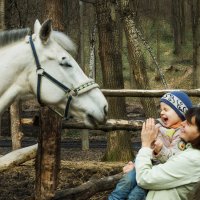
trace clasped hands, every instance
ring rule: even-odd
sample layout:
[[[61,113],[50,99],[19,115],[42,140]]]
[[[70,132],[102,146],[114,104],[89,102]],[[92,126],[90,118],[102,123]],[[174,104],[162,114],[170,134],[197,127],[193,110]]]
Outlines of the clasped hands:
[[[141,136],[142,147],[147,147],[152,148],[155,153],[158,154],[162,148],[163,144],[161,140],[156,140],[158,133],[158,129],[155,125],[155,120],[152,118],[150,118],[145,121],[147,122],[144,122],[142,127]],[[135,165],[131,160],[128,164],[123,167],[123,171],[124,173],[128,173],[130,171],[134,169]]]
[[[145,121],[147,122],[144,122],[142,127],[141,136],[142,147],[147,147],[155,149],[153,150],[157,149],[155,150],[160,150],[162,147],[161,141],[159,140],[156,141],[156,140],[158,133],[158,129],[155,125],[155,120],[152,118],[150,118]]]

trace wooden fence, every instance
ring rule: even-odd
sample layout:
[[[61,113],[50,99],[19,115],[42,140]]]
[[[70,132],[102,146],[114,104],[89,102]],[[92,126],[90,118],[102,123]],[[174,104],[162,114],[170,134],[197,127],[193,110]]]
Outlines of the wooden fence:
[[[198,97],[200,97],[200,91],[199,89],[189,90],[125,90],[127,89],[121,90],[107,90],[103,89],[102,91],[106,97],[160,97],[166,93],[166,92],[177,91],[182,91],[186,92],[189,96]],[[54,169],[54,163],[48,163],[48,160],[44,161],[42,159],[40,164],[45,163],[45,169],[48,169],[48,175],[53,176],[48,179],[52,181],[46,181],[44,177],[47,172],[43,170],[43,172],[36,168],[38,172],[37,174],[40,178],[40,182],[45,183],[46,188],[48,188],[48,193],[52,195],[44,195],[46,197],[42,199],[44,200],[55,199],[69,199],[67,195],[67,192],[62,193],[62,195],[56,195],[56,191],[52,188],[55,188],[57,181],[57,171],[55,174]],[[108,120],[108,122],[103,127],[103,125],[98,127],[97,129],[100,130],[108,131],[115,130],[120,130],[124,129],[127,130],[137,130],[141,128],[142,123],[141,121],[137,121],[115,120]],[[74,123],[64,122],[62,126],[64,128],[82,129],[86,129],[85,125],[84,125],[80,123]],[[43,152],[40,152],[40,157],[43,158],[45,154],[47,158],[50,155],[52,158],[52,152],[49,152],[49,150],[44,148],[44,149]],[[51,143],[54,149],[59,149],[56,147],[61,145],[55,143],[55,144]],[[45,140],[45,138],[43,140],[42,146],[45,147],[45,142],[47,141],[48,144],[48,138]],[[53,157],[58,157],[57,156],[58,152],[53,152]],[[46,193],[47,194],[47,191],[45,191],[41,188],[41,190],[44,194]],[[42,187],[39,183],[36,187]],[[54,141],[52,137],[51,142]],[[46,137],[48,137],[48,134],[45,135],[47,135]],[[41,193],[40,196],[42,196]],[[56,137],[55,140],[56,142]],[[75,195],[74,193],[73,196]]]

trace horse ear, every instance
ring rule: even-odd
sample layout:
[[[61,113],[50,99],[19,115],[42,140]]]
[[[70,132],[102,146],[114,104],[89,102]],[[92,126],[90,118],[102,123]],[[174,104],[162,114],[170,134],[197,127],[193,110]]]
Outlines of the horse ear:
[[[38,19],[37,19],[34,24],[34,33],[37,34],[38,34],[41,28],[41,25]]]
[[[47,20],[42,24],[39,35],[41,40],[43,41],[41,42],[45,42],[43,43],[47,42],[47,41],[49,38],[52,31],[52,20],[49,19]]]

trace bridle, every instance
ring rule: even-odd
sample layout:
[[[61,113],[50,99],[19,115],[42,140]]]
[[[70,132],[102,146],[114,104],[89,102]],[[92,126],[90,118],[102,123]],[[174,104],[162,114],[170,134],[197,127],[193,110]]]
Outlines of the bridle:
[[[35,60],[37,77],[37,100],[41,106],[42,106],[46,105],[42,103],[41,96],[41,89],[42,77],[44,77],[51,81],[54,84],[60,88],[67,94],[67,98],[68,98],[65,110],[64,115],[54,109],[52,109],[49,105],[48,107],[55,112],[65,119],[68,119],[69,116],[68,116],[70,104],[73,98],[74,97],[80,95],[89,91],[95,88],[99,88],[99,85],[96,83],[91,79],[88,81],[84,83],[73,89],[71,89],[66,86],[57,80],[44,70],[41,66],[37,54],[33,40],[31,34],[29,37],[29,42],[31,46],[32,52]]]

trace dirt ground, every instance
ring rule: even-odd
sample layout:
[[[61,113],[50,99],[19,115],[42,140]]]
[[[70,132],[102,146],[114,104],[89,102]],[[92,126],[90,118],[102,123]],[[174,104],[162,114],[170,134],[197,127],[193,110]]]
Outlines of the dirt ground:
[[[122,166],[126,163],[107,163],[99,162],[105,150],[103,149],[92,149],[88,151],[82,151],[79,149],[72,148],[74,149],[62,149],[61,157],[62,157],[61,165],[61,169],[59,177],[59,181],[58,190],[70,188],[78,186],[87,181],[91,178],[98,178],[116,174],[121,172]],[[35,179],[34,160],[27,162],[20,166],[16,167],[4,172],[0,173],[0,200],[34,200],[34,187]],[[108,195],[111,191],[106,191],[108,192],[99,193],[94,196],[89,199],[91,200],[106,200]],[[9,152],[10,149],[1,148],[0,151],[5,153]]]

